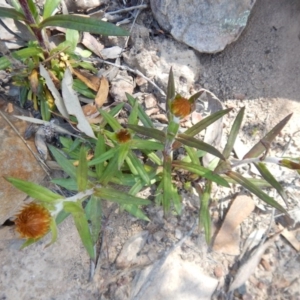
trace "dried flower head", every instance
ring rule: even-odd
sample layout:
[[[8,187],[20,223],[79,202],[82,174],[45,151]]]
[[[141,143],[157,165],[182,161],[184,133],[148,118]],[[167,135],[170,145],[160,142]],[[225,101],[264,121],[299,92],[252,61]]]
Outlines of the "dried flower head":
[[[182,119],[189,115],[192,111],[192,104],[188,99],[184,98],[179,95],[179,96],[176,97],[171,104],[171,111],[174,115],[175,116]]]
[[[131,135],[129,131],[125,129],[120,129],[116,134],[117,141],[120,143],[124,143],[128,142],[131,138]]]
[[[49,230],[50,226],[51,216],[48,210],[42,206],[38,204],[34,203],[27,204],[29,205],[24,206],[22,210],[17,214],[15,219],[16,229],[20,234],[22,238],[28,238],[37,239],[45,235]]]

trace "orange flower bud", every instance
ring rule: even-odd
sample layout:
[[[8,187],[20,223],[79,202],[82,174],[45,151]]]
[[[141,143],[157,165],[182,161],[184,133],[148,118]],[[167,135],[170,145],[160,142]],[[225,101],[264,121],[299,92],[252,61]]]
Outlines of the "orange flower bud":
[[[171,112],[177,117],[182,119],[189,115],[192,111],[192,103],[189,102],[188,99],[187,99],[180,96],[178,97],[176,97],[171,104]]]
[[[42,206],[38,204],[32,202],[24,207],[16,216],[15,222],[16,226],[16,230],[18,231],[22,238],[28,238],[37,239],[45,235],[49,230],[50,226],[51,216],[48,210]]]
[[[117,141],[120,143],[125,143],[129,141],[131,139],[131,135],[129,131],[125,129],[120,129],[122,130],[119,130],[116,134]]]

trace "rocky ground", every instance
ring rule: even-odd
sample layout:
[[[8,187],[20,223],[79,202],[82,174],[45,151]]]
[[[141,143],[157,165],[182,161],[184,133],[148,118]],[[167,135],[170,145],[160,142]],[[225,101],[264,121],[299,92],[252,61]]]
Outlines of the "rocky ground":
[[[0,263],[2,271],[0,275],[0,299],[53,299],[57,300],[76,299],[239,299],[300,299],[299,277],[300,223],[300,180],[297,174],[274,166],[271,170],[275,177],[282,181],[289,198],[287,206],[293,221],[289,223],[279,214],[246,193],[236,185],[230,191],[218,188],[213,190],[214,200],[211,209],[213,221],[214,243],[209,247],[205,244],[204,234],[198,230],[196,223],[199,204],[194,194],[182,191],[184,208],[182,216],[172,216],[166,220],[160,207],[150,207],[145,210],[151,223],[135,219],[113,205],[107,205],[99,247],[100,255],[92,279],[90,273],[93,268],[79,238],[71,218],[59,226],[59,240],[48,248],[49,237],[19,252],[21,242],[11,226],[0,226]],[[234,107],[233,111],[223,119],[223,135],[220,146],[224,145],[231,125],[240,108],[246,106],[245,117],[235,152],[241,156],[277,123],[290,113],[295,114],[272,146],[271,155],[300,157],[300,54],[298,50],[300,41],[300,3],[296,1],[272,0],[258,0],[252,11],[246,28],[237,41],[226,47],[224,51],[216,54],[200,54],[189,47],[176,41],[168,34],[159,28],[149,8],[142,11],[133,26],[131,39],[121,59],[123,65],[128,67],[133,71],[123,70],[111,79],[111,100],[124,101],[124,90],[137,96],[151,118],[161,123],[165,123],[164,108],[164,98],[158,89],[133,70],[138,70],[157,84],[159,88],[165,89],[169,70],[172,65],[175,76],[177,91],[187,96],[203,87],[213,92],[220,100],[223,107]],[[8,152],[11,157],[15,151],[3,141],[10,128],[1,116],[0,121],[7,129],[0,132],[3,138],[0,145],[1,161],[5,160]],[[197,107],[197,113],[184,125],[188,127],[210,111],[210,103],[203,101]],[[257,245],[260,236],[267,231],[269,239],[247,256],[243,255],[252,242]],[[7,95],[15,93],[14,89],[9,90],[2,79],[2,94],[5,101],[0,102],[1,112],[7,110]],[[103,40],[105,47],[124,46],[125,40],[112,38]],[[5,216],[13,214],[24,199],[18,197],[18,202],[10,206]],[[243,166],[239,169],[242,174],[257,176],[255,169]],[[23,135],[26,124],[22,123],[15,125]],[[1,170],[1,174],[9,174],[9,163]],[[240,286],[233,294],[227,291],[235,285]],[[111,1],[111,5],[117,8],[122,1]],[[99,73],[107,71],[107,66],[101,64]],[[148,197],[152,191],[146,189],[141,196]],[[271,196],[281,201],[280,197],[272,192]],[[10,139],[20,139],[10,132]],[[279,232],[288,227],[291,231]],[[29,150],[21,148],[24,155]],[[30,165],[38,164],[33,160]]]

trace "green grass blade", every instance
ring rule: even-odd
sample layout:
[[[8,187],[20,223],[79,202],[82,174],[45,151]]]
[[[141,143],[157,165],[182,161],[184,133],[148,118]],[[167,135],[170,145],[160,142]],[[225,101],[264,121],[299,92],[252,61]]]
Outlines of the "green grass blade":
[[[0,7],[0,18],[4,17],[5,18],[11,18],[15,20],[26,21],[26,19],[23,13],[19,12],[16,10],[12,8],[4,7]]]
[[[211,171],[204,167],[197,164],[190,163],[179,161],[174,160],[172,163],[172,165],[176,168],[178,168],[186,170],[205,178],[217,183],[218,184],[225,187],[230,187],[227,181],[219,175],[215,174]]]
[[[77,30],[83,32],[88,32],[108,36],[128,36],[131,34],[125,30],[110,23],[105,22],[98,19],[75,15],[56,15],[43,20],[38,26],[41,28],[52,26],[67,28]]]
[[[223,160],[225,160],[225,159],[222,153],[220,153],[217,149],[210,145],[204,142],[192,137],[185,134],[178,134],[177,138],[176,136],[176,141],[180,142],[180,143],[190,147],[198,148],[196,149],[202,150],[216,156]]]
[[[84,146],[82,146],[80,150],[79,159],[79,164],[76,171],[76,175],[77,181],[78,191],[83,191],[87,189],[88,177],[88,168],[86,155],[86,151]]]
[[[223,156],[224,154],[225,159],[228,159],[232,150],[241,126],[242,121],[244,116],[245,107],[243,107],[239,112],[232,126],[227,142],[225,147],[223,151]]]
[[[95,189],[95,194],[97,197],[121,204],[146,205],[149,205],[151,202],[149,200],[140,198],[111,188],[107,188],[101,187],[103,188],[99,188]]]
[[[196,189],[199,194],[200,201],[199,222],[199,226],[200,230],[203,226],[205,234],[205,237],[207,244],[210,244],[211,236],[211,221],[209,209],[209,204],[211,191],[211,187],[212,183],[209,181],[207,181],[203,194],[201,191],[198,184],[195,185]]]
[[[48,189],[44,187],[31,182],[11,177],[5,177],[5,179],[13,185],[13,186],[22,191],[31,197],[40,201],[45,202],[52,202],[56,200],[64,198],[64,197],[58,194],[54,193]]]
[[[275,208],[284,213],[287,213],[285,209],[271,197],[269,196],[265,193],[263,191],[248,180],[238,173],[233,171],[230,171],[226,174],[230,177],[245,188],[247,189],[258,197],[265,202],[271,206]]]
[[[47,145],[55,159],[59,165],[63,170],[66,173],[71,177],[74,178],[76,178],[76,169],[72,163],[57,149],[51,145]]]
[[[91,237],[94,245],[97,243],[101,230],[102,220],[102,206],[101,199],[92,195],[85,208],[85,209],[87,220],[89,220],[91,225],[90,226]]]
[[[94,243],[93,243],[89,228],[88,222],[84,211],[80,203],[75,202],[65,201],[64,204],[64,210],[72,214],[75,224],[76,227],[82,242],[92,260],[95,260],[95,256]]]
[[[159,141],[164,142],[166,138],[166,134],[163,132],[157,129],[152,128],[150,129],[146,127],[142,126],[128,124],[127,127],[132,130],[140,134],[150,138],[153,138]]]
[[[288,197],[283,188],[280,184],[271,173],[268,169],[264,163],[259,163],[255,164],[256,167],[262,176],[270,185],[274,187],[285,202],[287,202]]]
[[[265,151],[266,149],[262,142],[260,141],[262,141],[267,144],[271,144],[271,143],[284,127],[288,122],[292,116],[292,114],[290,114],[281,121],[271,130],[256,144],[252,147],[248,153],[246,154],[245,155],[243,159],[252,158],[257,157]]]
[[[149,117],[145,112],[142,106],[138,103],[138,116],[141,121],[145,127],[152,128],[154,127],[152,121]],[[136,100],[137,103],[138,102],[135,98],[130,95],[131,94],[126,93],[126,98],[127,96],[128,101],[133,108],[134,105]]]
[[[44,3],[43,19],[45,19],[51,16],[54,11],[58,6],[60,4],[61,0],[46,0],[45,5]]]

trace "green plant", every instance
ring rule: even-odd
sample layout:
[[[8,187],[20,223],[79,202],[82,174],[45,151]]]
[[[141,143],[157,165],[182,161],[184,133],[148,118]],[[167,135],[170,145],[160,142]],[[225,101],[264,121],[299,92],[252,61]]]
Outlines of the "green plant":
[[[93,125],[93,129],[98,139],[88,138],[83,142],[80,138],[73,139],[61,136],[62,150],[49,146],[51,152],[57,162],[69,177],[53,179],[53,183],[76,193],[73,197],[65,198],[43,187],[14,178],[7,178],[12,184],[32,197],[50,212],[51,218],[49,227],[53,235],[53,242],[56,238],[56,225],[62,221],[68,214],[72,215],[83,243],[91,257],[95,257],[93,247],[99,235],[101,226],[102,204],[104,200],[116,202],[126,211],[143,220],[149,221],[139,205],[149,205],[151,201],[135,196],[146,186],[156,186],[156,196],[155,201],[157,205],[162,205],[166,218],[170,212],[181,213],[181,199],[176,187],[173,173],[177,170],[183,170],[187,172],[187,180],[191,182],[199,195],[200,205],[199,216],[200,226],[204,227],[207,242],[210,243],[211,231],[209,208],[212,185],[216,184],[229,188],[231,183],[238,183],[269,205],[286,214],[285,209],[262,190],[260,186],[274,187],[285,201],[286,195],[281,185],[275,179],[267,168],[265,163],[272,163],[293,169],[300,169],[299,160],[286,158],[267,157],[268,146],[291,118],[290,114],[278,124],[240,160],[234,159],[230,156],[243,119],[244,107],[240,110],[231,129],[227,143],[222,153],[197,138],[197,134],[230,111],[231,109],[221,110],[205,118],[187,130],[183,133],[179,133],[181,119],[190,114],[194,108],[195,102],[203,91],[198,92],[187,100],[175,92],[175,88],[172,70],[170,70],[167,97],[167,114],[169,122],[166,130],[162,131],[155,128],[152,122],[136,99],[127,94],[127,98],[131,108],[127,126],[121,126],[115,117],[123,107],[122,102],[108,112],[100,110],[103,120],[97,125]],[[244,177],[233,170],[236,166],[252,162],[258,169],[264,179],[260,180]],[[212,153],[219,161],[210,168],[205,168],[201,162],[201,157],[206,153]],[[182,160],[174,160],[174,154],[182,146],[186,154]],[[114,185],[127,187],[127,193],[116,190]],[[37,240],[31,237],[24,245],[29,245]],[[147,138],[139,138],[139,134]]]
[[[76,72],[76,67],[93,72],[97,71],[91,63],[83,61],[83,57],[91,54],[90,52],[77,49],[78,54],[74,53],[79,40],[80,36],[78,31],[89,32],[102,35],[112,35],[119,36],[130,35],[127,31],[112,24],[85,16],[75,15],[52,15],[60,3],[60,0],[46,0],[42,14],[41,16],[33,0],[16,0],[12,2],[15,8],[0,7],[0,17],[11,18],[18,22],[24,22],[28,29],[35,37],[35,41],[30,41],[26,48],[15,51],[0,58],[0,69],[5,69],[14,73],[13,78],[14,84],[22,87],[21,94],[21,106],[28,100],[32,100],[35,110],[40,109],[43,120],[49,120],[51,116],[51,111],[55,110],[56,101],[52,93],[46,83],[45,75],[42,76],[40,70],[40,64],[43,64],[57,88],[60,88],[61,81],[66,67],[69,67]],[[67,28],[65,34],[65,41],[54,48],[50,48],[45,28],[52,26]],[[73,85],[75,90],[88,97],[94,98],[95,94],[80,80],[76,79]]]

